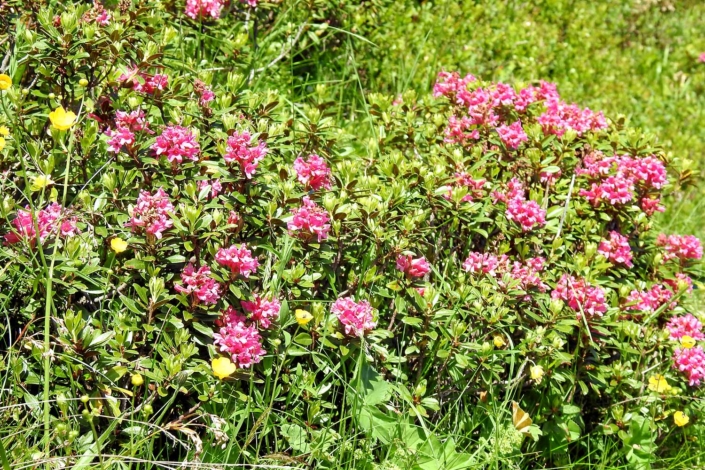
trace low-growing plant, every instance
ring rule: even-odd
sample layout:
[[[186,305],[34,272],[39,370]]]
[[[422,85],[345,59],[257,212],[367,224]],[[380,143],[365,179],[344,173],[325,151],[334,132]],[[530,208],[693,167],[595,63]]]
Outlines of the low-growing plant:
[[[670,192],[691,175],[639,132],[587,108],[565,102],[551,82],[505,84],[442,71],[431,93],[363,94],[365,118],[344,114],[328,86],[319,83],[304,100],[295,86],[272,88],[278,74],[298,73],[282,64],[313,47],[335,47],[340,31],[313,33],[310,21],[332,14],[328,3],[188,1],[183,4],[161,3],[52,7],[18,12],[0,85],[3,236],[0,303],[4,315],[0,434],[0,465],[149,468],[179,461],[185,466],[274,465],[283,468],[383,468],[456,469],[486,467],[702,465],[701,381],[705,379],[702,323],[686,299],[697,282],[702,248],[695,236],[658,232],[653,222]],[[340,16],[360,7],[350,2]],[[264,44],[286,38],[277,48]]]

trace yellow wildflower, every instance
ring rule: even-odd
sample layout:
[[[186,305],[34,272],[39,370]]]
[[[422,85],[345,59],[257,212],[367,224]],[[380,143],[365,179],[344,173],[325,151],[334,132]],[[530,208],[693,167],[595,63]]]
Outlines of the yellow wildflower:
[[[58,108],[53,111],[49,114],[49,118],[54,128],[62,131],[70,129],[74,125],[76,121],[76,115],[71,111],[65,111],[63,107],[59,106]]]
[[[544,370],[542,366],[538,365],[533,365],[535,366],[530,367],[530,373],[531,379],[535,381],[537,383],[535,384],[540,384],[544,375]]]
[[[5,74],[0,74],[0,90],[8,90],[12,85],[12,78]]]
[[[114,252],[118,254],[123,252],[127,249],[128,245],[128,242],[118,237],[115,237],[111,239],[110,244],[111,248]]]
[[[9,135],[9,130],[7,126],[0,126],[0,136],[5,136],[5,137]]]
[[[39,191],[55,183],[49,176],[45,175],[39,175],[33,179],[32,184],[32,188],[31,186],[32,191]]]
[[[649,384],[648,389],[658,393],[665,393],[671,390],[672,387],[668,384],[667,379],[663,375],[657,374],[649,377]]]
[[[493,342],[495,346],[495,347],[500,348],[506,345],[506,344],[502,336],[501,335],[497,335],[493,337]]]
[[[301,326],[303,326],[310,322],[313,318],[313,316],[308,311],[299,309],[295,311],[295,316],[297,323]]]
[[[0,137],[0,150],[1,152],[4,148],[6,144],[6,139],[5,141],[4,137]]]
[[[131,375],[131,382],[133,386],[138,387],[144,384],[144,379],[142,375],[138,373]]]
[[[690,336],[686,335],[685,335],[680,338],[680,340],[681,346],[685,348],[685,349],[689,349],[694,347],[696,343],[695,339]]]
[[[675,424],[680,427],[684,426],[689,423],[689,418],[686,414],[681,411],[678,411],[673,414]]]
[[[212,366],[213,374],[217,377],[222,380],[227,377],[231,375],[236,369],[236,367],[228,357],[220,357],[212,360]]]

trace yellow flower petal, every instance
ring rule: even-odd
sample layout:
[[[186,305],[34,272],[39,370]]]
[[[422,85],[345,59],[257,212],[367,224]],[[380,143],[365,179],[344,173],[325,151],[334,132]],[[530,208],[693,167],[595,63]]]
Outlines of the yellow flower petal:
[[[45,175],[39,175],[33,179],[32,184],[31,191],[39,191],[53,184],[54,182],[49,176]]]
[[[49,114],[49,118],[51,122],[53,127],[57,129],[62,131],[70,129],[74,125],[76,121],[76,115],[71,111],[65,111],[63,107],[59,106],[58,108],[53,111]]]
[[[6,144],[6,140],[2,137],[0,137],[0,150],[1,152],[4,148]]]
[[[123,252],[127,249],[128,245],[128,242],[118,237],[115,237],[111,239],[110,244],[111,248],[114,252],[118,254]]]
[[[236,367],[228,357],[219,357],[212,360],[212,366],[213,374],[217,377],[222,380],[227,377],[231,375],[236,369]]]
[[[6,126],[0,126],[0,136],[5,136],[5,137],[9,135],[9,128]]]
[[[501,335],[497,335],[493,337],[493,342],[495,346],[495,347],[500,348],[506,345],[505,341],[504,340]]]
[[[142,375],[138,373],[131,375],[131,382],[133,386],[137,387],[143,385],[144,381],[144,379]]]
[[[295,311],[295,316],[297,323],[301,326],[303,326],[310,322],[313,318],[313,316],[308,311],[299,309]]]
[[[675,424],[680,427],[685,426],[689,421],[689,417],[681,411],[678,411],[673,414]]]
[[[648,385],[649,390],[653,391],[657,393],[665,393],[671,390],[672,388],[668,383],[666,378],[663,375],[657,374],[649,377],[649,387]]]
[[[685,335],[680,338],[680,340],[681,346],[687,349],[693,348],[694,347],[696,343],[695,339],[690,336],[686,335]]]
[[[5,74],[0,74],[0,90],[8,90],[12,85],[12,78]]]
[[[530,373],[531,379],[535,381],[538,384],[540,384],[544,375],[544,370],[542,366],[538,365],[535,365],[530,367]]]

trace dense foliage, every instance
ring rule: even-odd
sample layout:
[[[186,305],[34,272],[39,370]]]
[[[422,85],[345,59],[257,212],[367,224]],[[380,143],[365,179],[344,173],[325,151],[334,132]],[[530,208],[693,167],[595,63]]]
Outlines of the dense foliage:
[[[490,80],[436,67],[433,84],[397,93],[364,90],[376,60],[386,63],[394,52],[371,51],[359,68],[354,49],[371,47],[365,36],[379,42],[380,21],[401,7],[428,9],[430,2],[343,2],[188,0],[184,2],[123,1],[102,5],[10,1],[3,5],[5,58],[0,75],[1,266],[0,466],[41,465],[50,468],[152,468],[178,461],[185,465],[252,464],[296,468],[444,469],[599,465],[638,468],[703,465],[702,383],[705,379],[702,317],[689,299],[699,277],[702,248],[698,237],[659,230],[658,214],[693,176],[691,162],[669,156],[656,142],[624,121],[567,101],[548,81]],[[327,82],[342,67],[356,79]],[[328,60],[329,71],[310,64]]]

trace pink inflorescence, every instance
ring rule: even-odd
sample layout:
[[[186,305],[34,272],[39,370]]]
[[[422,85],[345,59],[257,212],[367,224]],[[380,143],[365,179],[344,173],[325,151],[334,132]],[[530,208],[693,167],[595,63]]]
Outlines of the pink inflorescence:
[[[219,18],[224,5],[224,0],[186,0],[185,14],[191,18],[196,19],[200,17],[204,18],[209,16],[213,19],[217,19]]]
[[[559,299],[567,302],[569,307],[575,311],[578,319],[583,318],[581,313],[585,313],[588,319],[597,316],[602,316],[607,310],[607,305],[605,299],[605,293],[602,287],[590,285],[584,278],[576,278],[572,275],[564,274],[550,295],[554,299]]]
[[[258,260],[252,256],[251,252],[244,243],[240,245],[233,245],[228,248],[220,248],[216,254],[215,258],[218,263],[229,268],[234,275],[240,275],[245,278],[249,278],[250,274],[256,271],[259,264]]]
[[[175,285],[174,288],[180,293],[188,295],[192,295],[198,300],[207,304],[215,304],[221,297],[220,293],[221,289],[220,285],[211,277],[211,272],[210,268],[206,266],[202,266],[196,271],[193,265],[189,263],[180,275],[184,285]]]
[[[363,337],[365,333],[375,328],[376,324],[373,319],[372,308],[367,301],[362,301],[357,303],[349,296],[344,298],[340,298],[334,302],[331,308],[331,312],[336,315],[338,319],[343,326],[346,335],[352,336]]]
[[[273,321],[278,319],[281,306],[278,299],[269,300],[255,295],[254,301],[241,301],[243,309],[250,313],[250,319],[258,324],[262,328],[266,329],[270,327]]]
[[[627,237],[622,235],[616,231],[611,231],[610,234],[609,239],[603,239],[599,245],[598,252],[612,263],[615,264],[622,264],[628,267],[633,267],[632,254]]]
[[[131,227],[133,232],[144,229],[147,234],[155,236],[158,240],[162,238],[162,232],[172,227],[173,223],[169,215],[175,210],[164,190],[160,188],[153,195],[146,191],[141,191],[136,204],[130,211],[131,218],[126,224],[127,227]]]
[[[300,183],[315,190],[323,188],[331,190],[331,171],[323,158],[315,154],[311,154],[307,161],[298,156],[294,162],[294,168],[297,174],[297,177]]]
[[[684,281],[686,288],[686,293],[692,293],[693,289],[693,282],[691,278],[687,275],[680,272],[675,274],[675,279],[663,279],[664,284],[668,285],[674,293],[679,292],[680,288],[679,283]]]
[[[328,237],[328,233],[330,229],[330,219],[328,213],[307,196],[303,197],[303,205],[296,209],[292,210],[293,216],[287,225],[288,229],[292,234],[297,232],[305,238],[315,235],[320,242]]]
[[[54,202],[50,204],[44,209],[35,212],[36,224],[29,206],[18,210],[16,218],[12,222],[15,231],[9,233],[5,235],[5,242],[8,244],[14,244],[26,239],[32,244],[36,243],[38,229],[39,239],[40,243],[53,234],[57,234],[64,237],[73,236],[79,233],[76,224],[76,218],[65,217],[65,209],[59,204]]]
[[[522,183],[514,177],[508,184],[506,193],[494,191],[493,198],[497,201],[501,201],[507,204],[506,216],[508,220],[514,221],[520,225],[523,231],[529,231],[538,226],[543,226],[545,222],[546,211],[539,206],[537,202],[525,199],[525,191]]]
[[[450,188],[444,196],[446,199],[450,200],[453,194],[453,189],[458,188],[467,188],[468,193],[463,196],[462,202],[472,202],[474,198],[482,197],[484,188],[488,182],[484,179],[475,179],[469,174],[465,172],[460,172],[455,174],[456,182],[454,186]]]
[[[237,162],[241,167],[247,178],[251,179],[256,170],[259,163],[266,155],[268,150],[266,144],[260,141],[253,145],[251,142],[252,138],[249,132],[245,131],[241,133],[235,132],[228,138],[227,144],[228,149],[224,156],[226,163],[230,163]]]
[[[262,339],[255,325],[248,322],[247,318],[229,306],[220,319],[216,321],[216,325],[220,327],[219,332],[214,334],[214,344],[220,351],[230,354],[233,362],[237,367],[248,368],[254,364],[259,363],[266,352],[262,347]]]
[[[210,188],[210,198],[214,198],[218,196],[222,190],[222,185],[219,180],[215,179],[216,180],[198,180],[197,185],[199,191]]]
[[[126,128],[133,132],[138,132],[143,131],[151,134],[153,133],[149,128],[149,122],[146,120],[144,111],[139,108],[128,113],[120,110],[116,111],[115,122],[117,128]]]
[[[674,350],[674,367],[685,374],[689,381],[689,385],[700,385],[700,383],[705,377],[705,351],[699,346],[691,348],[686,348],[682,349],[678,348]]]
[[[671,339],[679,339],[687,335],[697,341],[705,339],[705,335],[702,331],[703,325],[696,317],[691,314],[687,314],[682,316],[673,316],[666,325],[666,329],[669,331]]]
[[[690,259],[701,259],[703,254],[702,246],[700,241],[697,237],[690,235],[673,235],[667,236],[664,234],[660,234],[657,239],[657,245],[665,248],[664,260],[669,260],[677,258],[682,261]]]
[[[673,292],[661,285],[657,284],[645,291],[632,290],[626,300],[630,303],[635,302],[626,309],[630,310],[634,310],[646,312],[654,312],[659,309],[662,305],[667,304],[673,296]],[[675,303],[672,303],[669,308],[675,307]]]
[[[535,286],[541,293],[546,291],[547,287],[538,274],[543,270],[545,263],[545,259],[541,257],[527,259],[524,263],[517,261],[511,262],[506,255],[499,256],[488,253],[470,252],[462,266],[465,271],[477,274],[485,274],[497,278],[499,283],[502,287],[506,287],[503,280],[503,276],[507,274],[519,283],[518,287],[523,290],[527,290]]]
[[[698,58],[698,62],[703,63],[705,63],[705,52],[703,52],[699,54]]]
[[[182,163],[183,159],[189,159],[197,162],[200,151],[200,147],[193,132],[189,129],[178,125],[168,126],[156,140],[151,149],[155,151],[156,155],[165,155],[168,161],[173,164],[178,164]]]
[[[415,258],[411,255],[405,255],[401,254],[397,257],[396,264],[396,268],[407,276],[415,278],[423,277],[430,272],[430,267],[425,257]]]
[[[194,90],[199,96],[199,104],[204,107],[209,105],[215,98],[215,94],[210,87],[200,80],[196,79],[194,83]]]
[[[140,92],[148,94],[153,94],[157,91],[164,91],[168,85],[168,76],[164,74],[155,74],[153,75],[140,71],[138,67],[128,68],[126,73],[121,74],[118,78],[118,82],[129,84],[134,91]]]
[[[523,142],[528,141],[528,137],[524,131],[520,121],[517,121],[510,125],[503,125],[498,127],[497,131],[502,141],[508,148],[515,149]]]
[[[123,146],[130,147],[135,143],[135,134],[127,127],[118,127],[115,129],[109,129],[104,133],[109,137],[108,144],[108,151],[111,152],[116,153],[120,152]]]

